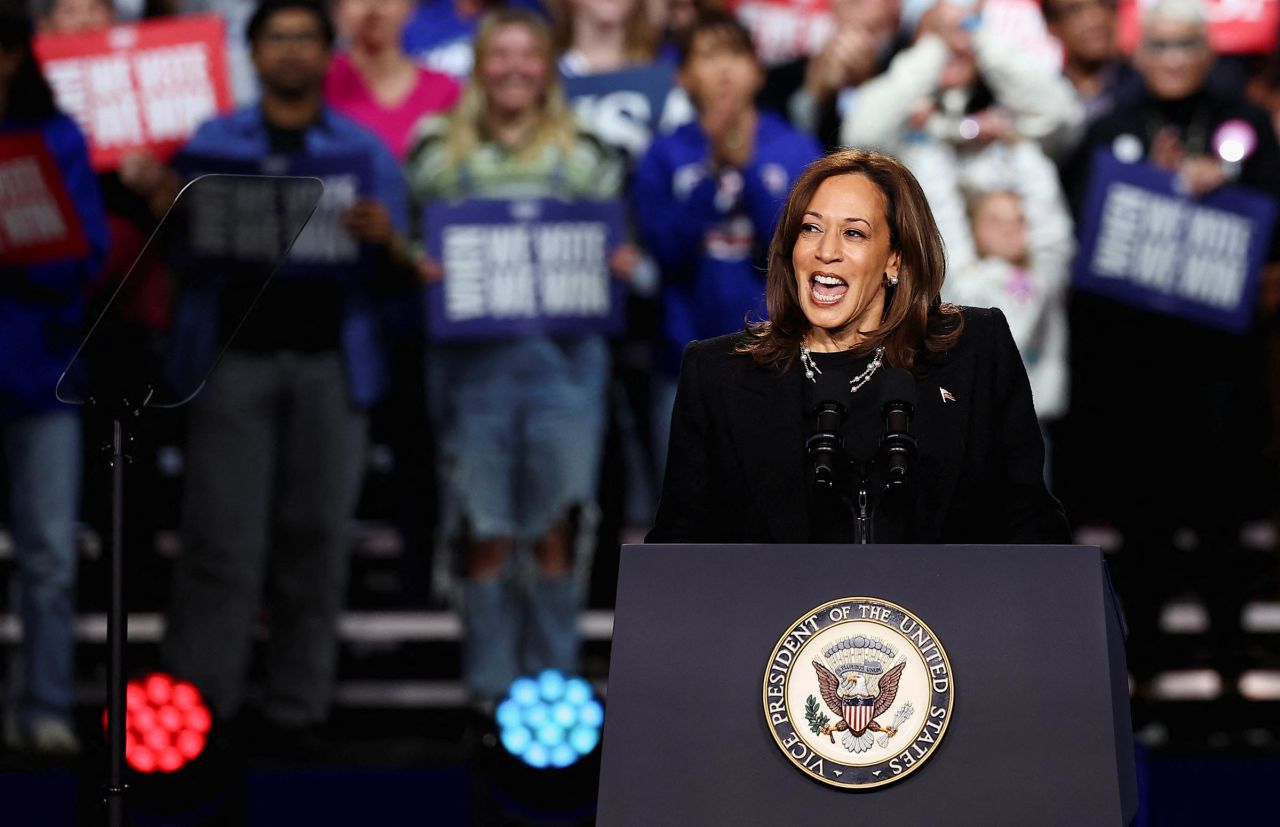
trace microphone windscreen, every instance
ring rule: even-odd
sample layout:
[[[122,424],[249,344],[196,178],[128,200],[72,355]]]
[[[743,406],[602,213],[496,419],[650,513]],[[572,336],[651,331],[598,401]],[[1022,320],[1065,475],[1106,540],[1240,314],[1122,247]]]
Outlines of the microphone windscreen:
[[[914,377],[906,370],[902,368],[891,368],[886,371],[880,386],[880,400],[881,406],[893,402],[905,403],[914,409],[917,401],[917,386]]]

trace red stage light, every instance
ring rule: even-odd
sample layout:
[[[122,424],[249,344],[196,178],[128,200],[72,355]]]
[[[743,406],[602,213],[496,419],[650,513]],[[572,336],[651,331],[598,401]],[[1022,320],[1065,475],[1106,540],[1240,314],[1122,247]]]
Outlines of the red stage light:
[[[185,724],[187,729],[203,734],[207,734],[212,725],[211,716],[207,708],[201,706],[197,706],[187,710]]]
[[[198,691],[190,684],[180,682],[174,685],[172,695],[172,704],[178,708],[184,710],[202,706],[201,700]]]
[[[136,770],[143,773],[151,773],[155,771],[156,767],[156,760],[155,755],[151,750],[144,747],[138,747],[133,750],[126,753],[126,761]]]
[[[146,746],[153,750],[162,750],[166,748],[170,745],[170,739],[168,733],[160,728],[154,728],[146,731],[143,735],[143,740]]]
[[[179,711],[173,706],[164,706],[158,711],[157,716],[158,721],[163,728],[170,732],[177,732],[183,727],[183,717]]]
[[[161,706],[168,703],[172,694],[173,680],[170,676],[159,673],[148,676],[145,680],[144,686],[147,698],[153,706]]]
[[[157,762],[158,768],[161,772],[171,773],[182,767],[188,761],[175,749],[171,747],[165,749],[160,752]]]
[[[180,733],[175,740],[178,751],[187,760],[193,760],[203,749],[206,743],[205,738],[202,734],[188,730]]]
[[[211,714],[194,686],[161,673],[156,673],[128,683],[126,690],[126,760],[133,769],[141,773],[175,772],[199,756],[205,746],[212,721]],[[107,713],[104,709],[103,718],[104,731],[107,724]]]

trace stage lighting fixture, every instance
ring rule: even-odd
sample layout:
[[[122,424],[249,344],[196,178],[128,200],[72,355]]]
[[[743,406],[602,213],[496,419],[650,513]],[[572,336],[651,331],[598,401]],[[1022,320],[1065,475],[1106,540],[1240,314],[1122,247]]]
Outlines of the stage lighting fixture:
[[[586,680],[577,676],[568,677],[555,670],[546,670],[535,677],[520,677],[512,683],[505,698],[496,708],[495,718],[499,728],[499,739],[506,750],[526,764],[537,769],[560,769],[570,766],[593,751],[599,742],[603,716],[603,708]]]
[[[126,688],[126,729],[125,736],[126,762],[136,771],[147,774],[175,772],[196,759],[204,749],[212,721],[210,712],[196,688],[191,684],[162,673],[153,673],[139,679],[129,681]],[[106,730],[107,710],[103,711],[103,726]]]

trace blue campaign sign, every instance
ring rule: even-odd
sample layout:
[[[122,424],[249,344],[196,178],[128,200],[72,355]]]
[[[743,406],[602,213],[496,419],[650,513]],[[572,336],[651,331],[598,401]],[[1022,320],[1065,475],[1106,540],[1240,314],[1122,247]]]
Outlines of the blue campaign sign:
[[[176,168],[189,179],[208,174],[255,177],[228,178],[200,188],[191,209],[190,251],[197,259],[220,266],[242,261],[274,260],[288,244],[290,234],[307,221],[276,274],[276,278],[342,278],[366,270],[370,252],[344,229],[342,218],[349,207],[372,190],[372,165],[369,156],[354,154],[323,156],[270,156],[260,159],[239,159],[185,154],[174,160]],[[307,220],[313,201],[309,187],[296,185],[298,179],[319,178],[325,186],[321,201]]]
[[[671,95],[676,88],[674,70],[664,62],[650,65],[613,72],[563,78],[564,90],[581,122],[607,143],[624,149],[633,157],[639,157],[647,149],[655,134],[681,125],[693,117],[692,109],[682,97]]]
[[[1223,187],[1201,199],[1192,200],[1179,193],[1175,175],[1148,165],[1123,163],[1105,150],[1096,153],[1084,213],[1074,275],[1075,286],[1137,307],[1237,333],[1245,332],[1252,323],[1259,276],[1278,209],[1274,198],[1237,186]]]
[[[439,340],[493,338],[546,334],[616,333],[624,327],[626,286],[611,275],[608,265],[609,253],[624,241],[624,206],[619,202],[529,199],[525,200],[475,200],[429,203],[424,210],[424,233],[429,254],[443,265],[444,281],[427,286],[427,304],[430,335]]]

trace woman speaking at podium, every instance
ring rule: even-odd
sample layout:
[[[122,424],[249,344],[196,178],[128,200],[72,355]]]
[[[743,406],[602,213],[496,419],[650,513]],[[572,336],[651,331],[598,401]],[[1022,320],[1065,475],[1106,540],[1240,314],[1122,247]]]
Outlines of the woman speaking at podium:
[[[813,163],[797,181],[781,216],[768,255],[766,286],[769,320],[750,324],[741,333],[692,343],[684,353],[674,410],[662,499],[648,543],[773,543],[854,542],[856,537],[882,543],[1070,543],[1067,519],[1043,481],[1044,447],[1025,370],[1004,315],[997,309],[963,308],[940,302],[945,266],[942,240],[920,185],[906,166],[886,155],[849,149]],[[894,477],[888,468],[906,458],[904,478]]]

